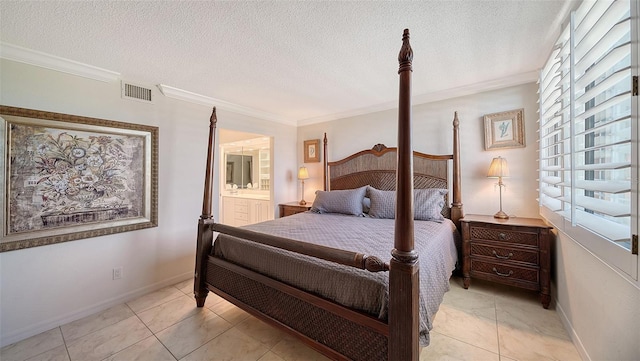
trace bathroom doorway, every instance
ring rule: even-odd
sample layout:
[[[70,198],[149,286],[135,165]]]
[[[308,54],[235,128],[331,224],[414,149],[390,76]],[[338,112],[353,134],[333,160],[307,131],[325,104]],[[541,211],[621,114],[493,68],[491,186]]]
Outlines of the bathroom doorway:
[[[219,133],[220,143],[220,195],[219,204],[221,223],[234,226],[240,226],[269,220],[274,218],[274,214],[272,202],[273,187],[272,182],[272,137],[259,134],[220,129]]]

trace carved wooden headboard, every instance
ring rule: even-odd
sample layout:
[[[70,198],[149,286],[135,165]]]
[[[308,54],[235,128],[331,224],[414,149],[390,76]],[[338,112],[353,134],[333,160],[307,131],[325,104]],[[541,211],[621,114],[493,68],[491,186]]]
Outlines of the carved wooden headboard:
[[[377,143],[372,149],[360,151],[341,160],[331,162],[327,162],[327,137],[325,133],[324,143],[325,190],[351,189],[368,185],[381,190],[396,190],[397,148],[393,148]],[[446,203],[449,207],[442,213],[445,217],[450,218],[458,225],[458,221],[462,216],[462,208],[460,186],[458,128],[459,121],[455,113],[453,125],[454,143],[454,153],[444,155],[431,155],[413,151],[413,175],[414,189],[434,188],[451,189],[452,193],[447,196]],[[449,181],[450,172],[453,176]],[[453,170],[449,172],[451,165]]]

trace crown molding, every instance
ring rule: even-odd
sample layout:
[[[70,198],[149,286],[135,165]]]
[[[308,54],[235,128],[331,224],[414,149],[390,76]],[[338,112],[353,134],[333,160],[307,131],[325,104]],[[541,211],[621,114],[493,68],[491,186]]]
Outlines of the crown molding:
[[[236,113],[293,126],[302,126],[358,116],[397,108],[397,102],[388,102],[362,108],[310,118],[298,120],[287,119],[282,116],[195,93],[163,84],[156,85],[164,96],[171,98],[208,106],[214,106]],[[120,73],[22,47],[0,41],[0,58],[32,65],[104,82],[110,82],[119,81],[121,77]],[[493,80],[414,96],[411,101],[415,105],[423,104],[455,98],[538,81],[538,70]]]
[[[537,70],[529,72],[492,80],[484,82],[418,95],[412,97],[412,105],[418,105],[423,104],[477,94],[485,92],[538,81],[539,72]],[[297,126],[302,126],[358,116],[397,108],[397,101],[378,104],[368,107],[356,109],[344,112],[326,115],[318,117],[303,119],[297,122]]]
[[[167,97],[180,100],[203,105],[212,106],[229,111],[257,118],[271,121],[288,125],[296,126],[298,124],[295,121],[287,120],[280,116],[267,112],[236,104],[219,99],[206,96],[167,85],[163,84],[158,84],[157,86],[162,94]]]
[[[69,74],[83,77],[104,82],[110,82],[119,81],[121,77],[120,73],[38,51],[3,42],[0,42],[0,58],[32,65]],[[286,120],[279,116],[266,112],[235,104],[218,99],[205,96],[159,83],[158,87],[164,96],[168,97],[199,104],[211,106],[215,105],[222,109],[258,118],[295,126],[297,125],[295,121]]]
[[[527,72],[474,84],[453,88],[441,91],[428,93],[416,96],[413,99],[416,104],[421,104],[450,99],[458,97],[472,95],[494,90],[530,83],[538,82],[539,77],[539,73],[538,69],[533,71]]]
[[[120,73],[86,64],[68,59],[29,49],[0,41],[0,57],[9,60],[24,63],[49,69],[87,78],[104,82],[113,82],[119,80],[121,76]]]

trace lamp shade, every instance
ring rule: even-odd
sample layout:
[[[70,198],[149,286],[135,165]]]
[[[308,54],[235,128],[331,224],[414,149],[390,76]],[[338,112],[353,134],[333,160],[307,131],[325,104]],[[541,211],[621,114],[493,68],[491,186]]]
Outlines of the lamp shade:
[[[509,177],[509,170],[508,165],[506,159],[501,157],[497,157],[492,160],[487,176],[489,178]]]
[[[298,173],[298,179],[302,180],[310,178],[309,177],[309,176],[307,168],[303,166],[304,167],[300,167]]]

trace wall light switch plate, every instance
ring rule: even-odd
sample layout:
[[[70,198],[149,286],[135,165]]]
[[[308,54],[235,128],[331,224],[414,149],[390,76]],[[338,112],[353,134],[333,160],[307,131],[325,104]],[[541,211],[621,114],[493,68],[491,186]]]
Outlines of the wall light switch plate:
[[[122,278],[123,276],[123,267],[113,268],[113,280],[117,280]]]

